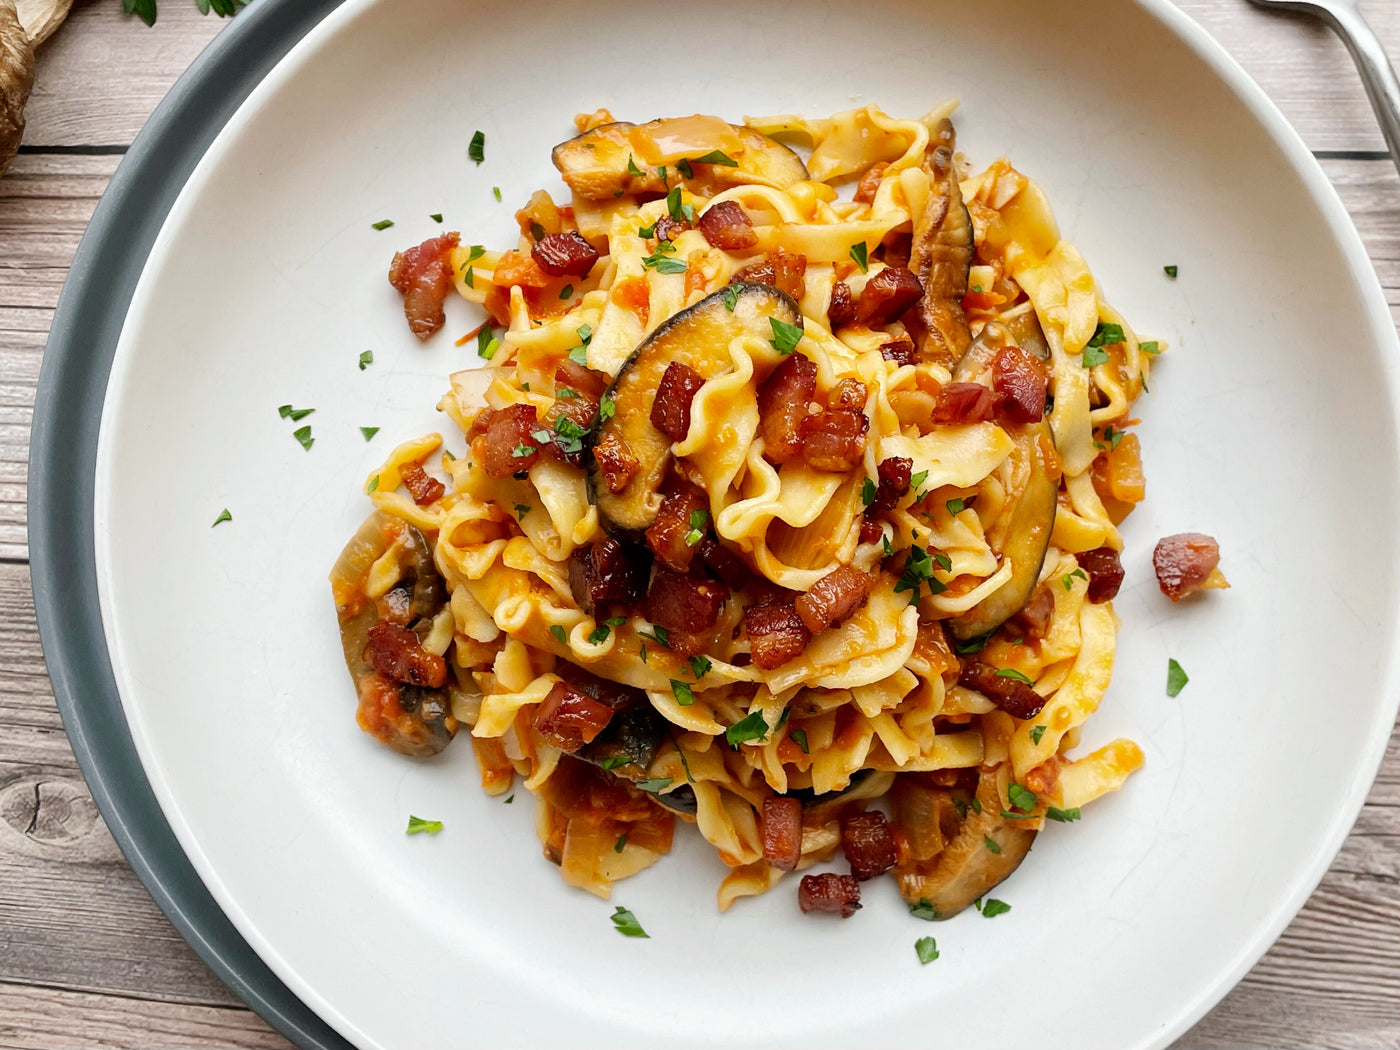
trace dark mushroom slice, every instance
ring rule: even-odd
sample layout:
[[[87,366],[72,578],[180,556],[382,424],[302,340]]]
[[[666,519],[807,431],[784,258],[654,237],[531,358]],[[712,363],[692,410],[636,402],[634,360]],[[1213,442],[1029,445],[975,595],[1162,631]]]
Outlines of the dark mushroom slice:
[[[666,118],[641,125],[619,122],[601,125],[554,147],[552,160],[570,189],[583,199],[607,202],[625,194],[663,195],[678,182],[689,182],[674,163],[668,165],[664,181],[658,167],[645,163],[643,144],[667,139],[674,130],[691,139],[695,130],[694,118]],[[713,142],[694,141],[694,148],[686,151],[685,161],[694,161],[715,151],[723,153],[736,164],[706,164],[701,167],[710,182],[726,184],[758,184],[784,189],[809,177],[804,164],[794,152],[754,129],[728,124],[728,134],[716,134]],[[709,118],[718,133],[724,131],[718,118]]]
[[[1051,430],[1046,420],[1037,423],[1006,427],[1015,444],[1011,454],[1013,483],[1017,486],[1012,498],[1005,533],[999,545],[994,545],[994,552],[1004,561],[1009,558],[1013,565],[1011,579],[966,612],[948,621],[947,625],[957,639],[965,640],[986,634],[994,630],[1025,606],[1034,592],[1050,540],[1057,510],[1059,475]]]
[[[437,754],[449,744],[459,725],[451,713],[448,682],[437,677],[429,687],[411,679],[424,677],[424,665],[441,663],[441,658],[423,652],[419,645],[446,602],[446,589],[434,565],[432,548],[422,533],[407,523],[377,511],[369,516],[345,547],[330,575],[346,663],[358,693],[357,721],[364,730],[400,753],[421,757]],[[369,570],[386,552],[397,545],[401,576],[393,588],[376,600],[364,594]],[[397,664],[405,669],[398,677],[381,669],[390,665],[386,645],[396,648]]]
[[[908,267],[923,285],[923,294],[915,308],[920,330],[916,334],[922,357],[950,365],[964,355],[971,341],[971,333],[960,301],[967,292],[974,250],[972,222],[962,198],[954,160],[955,139],[951,124],[946,119],[930,142],[923,164],[931,182],[929,202],[915,220]]]
[[[910,904],[928,903],[936,919],[950,919],[1011,875],[1029,852],[1037,832],[1018,820],[1003,817],[995,767],[983,768],[976,787],[975,802],[956,789],[927,787],[915,780],[900,778],[892,792],[896,823],[911,843],[947,837],[950,814],[964,813],[955,833],[927,860],[912,854],[893,868],[903,897]]]
[[[615,406],[611,418],[597,422],[591,433],[594,443],[614,434],[640,465],[619,491],[610,491],[595,462],[590,465],[589,486],[602,526],[620,539],[641,542],[643,532],[655,522],[662,503],[662,488],[672,461],[672,440],[652,423],[652,406],[667,367],[679,361],[706,380],[732,368],[729,347],[731,340],[745,334],[769,343],[774,335],[771,319],[801,328],[802,318],[796,303],[780,290],[764,284],[740,284],[712,294],[661,324],[625,361],[603,397]]]

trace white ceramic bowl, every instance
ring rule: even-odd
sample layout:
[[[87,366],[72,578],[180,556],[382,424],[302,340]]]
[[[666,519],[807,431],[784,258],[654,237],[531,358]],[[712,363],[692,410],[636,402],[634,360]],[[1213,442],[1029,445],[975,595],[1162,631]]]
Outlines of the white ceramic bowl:
[[[100,597],[117,680],[138,750],[173,828],[217,900],[271,967],[333,1025],[362,1047],[671,1045],[1161,1047],[1202,1015],[1265,950],[1323,873],[1363,801],[1396,709],[1396,335],[1362,246],[1320,170],[1271,105],[1207,36],[1164,2],[765,4],[714,0],[695,10],[628,0],[491,6],[436,0],[351,0],[301,43],[240,109],[188,183],[151,254],[118,349],[103,422],[96,498]],[[397,757],[356,729],[325,573],[368,507],[357,487],[392,442],[449,424],[432,410],[450,372],[474,356],[451,340],[476,322],[463,303],[450,305],[448,328],[424,348],[410,336],[384,272],[391,252],[437,231],[433,211],[472,242],[511,243],[514,209],[536,187],[558,185],[548,155],[576,112],[608,105],[621,119],[693,112],[826,114],[870,101],[907,116],[959,95],[959,143],[976,165],[1005,154],[1040,182],[1110,298],[1142,332],[1171,343],[1140,406],[1150,496],[1129,522],[1120,652],[1114,683],[1085,743],[1127,734],[1143,743],[1147,768],[1077,825],[1051,828],[999,894],[1014,910],[989,922],[973,912],[934,927],[910,917],[887,880],[870,886],[861,915],[846,923],[802,918],[791,885],[717,915],[718,860],[689,832],[668,859],[617,889],[652,939],[617,937],[607,904],[564,886],[538,850],[525,791],[509,806],[482,794],[464,741],[431,763]],[[1218,536],[1233,589],[1177,609],[1158,594],[1148,559],[1157,536],[1193,528]],[[276,407],[313,406],[314,448],[303,452]],[[408,813],[445,821],[441,836],[405,838]],[[1163,691],[1169,655],[1192,676],[1177,699]],[[935,934],[942,958],[920,967],[912,942]],[[486,132],[486,163],[467,160],[474,130]],[[357,427],[383,428],[367,446]]]

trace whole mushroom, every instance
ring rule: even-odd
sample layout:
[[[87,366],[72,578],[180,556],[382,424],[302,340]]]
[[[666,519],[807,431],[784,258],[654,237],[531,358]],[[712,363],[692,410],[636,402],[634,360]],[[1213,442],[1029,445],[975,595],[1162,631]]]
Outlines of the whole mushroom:
[[[24,108],[33,85],[34,73],[34,56],[31,41],[21,23],[14,0],[0,0],[0,176],[5,171],[18,149],[24,126]]]

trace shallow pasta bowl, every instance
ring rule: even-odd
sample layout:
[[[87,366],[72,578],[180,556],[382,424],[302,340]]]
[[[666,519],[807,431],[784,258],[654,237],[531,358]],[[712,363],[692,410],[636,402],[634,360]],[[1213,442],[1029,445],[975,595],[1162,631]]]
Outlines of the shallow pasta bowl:
[[[148,782],[184,851],[229,919],[282,981],[356,1046],[601,1045],[646,1038],[676,1045],[1164,1046],[1228,990],[1277,935],[1321,876],[1363,801],[1396,710],[1396,334],[1361,244],[1322,173],[1270,104],[1206,36],[1167,4],[880,4],[862,8],[716,3],[696,20],[637,1],[477,10],[444,0],[351,0],[305,37],[228,121],[170,210],[132,299],[106,392],[95,486],[95,575],[112,672]],[[576,112],[606,106],[626,120],[693,112],[822,115],[868,102],[911,117],[958,95],[960,146],[977,166],[1004,154],[1040,183],[1112,302],[1144,336],[1170,344],[1140,405],[1150,496],[1126,525],[1128,582],[1115,605],[1123,621],[1115,680],[1084,744],[1132,736],[1148,754],[1145,770],[1075,825],[1050,828],[1000,896],[1012,912],[930,925],[910,917],[891,885],[871,885],[863,912],[844,924],[800,917],[789,885],[717,915],[718,863],[694,836],[614,895],[643,922],[650,940],[617,937],[605,903],[563,886],[539,853],[524,792],[509,806],[482,795],[465,745],[432,762],[406,762],[357,730],[324,573],[367,509],[358,487],[389,443],[436,428],[462,447],[432,406],[471,352],[451,340],[477,322],[463,303],[450,307],[448,332],[423,346],[410,336],[384,274],[391,251],[439,231],[433,212],[472,242],[510,243],[514,203],[557,180],[548,158]],[[1192,529],[1218,536],[1233,589],[1177,609],[1158,594],[1147,558],[1157,536]],[[55,591],[40,592],[51,661],[64,664]],[[408,813],[444,821],[440,836],[403,837]],[[1192,677],[1178,698],[1164,696],[1168,656]],[[942,956],[920,967],[912,941],[932,933]],[[474,130],[486,134],[483,164],[466,154]],[[294,424],[277,413],[287,403],[317,411]],[[1015,991],[1025,1009],[987,1008]]]

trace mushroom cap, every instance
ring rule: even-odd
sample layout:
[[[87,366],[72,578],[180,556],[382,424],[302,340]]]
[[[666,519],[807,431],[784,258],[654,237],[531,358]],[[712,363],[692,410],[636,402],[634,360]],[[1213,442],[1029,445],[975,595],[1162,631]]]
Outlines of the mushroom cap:
[[[32,47],[36,48],[48,38],[66,18],[74,0],[15,0],[14,5],[17,11],[20,22],[29,38]]]
[[[24,126],[24,108],[33,85],[34,73],[34,57],[31,42],[20,21],[16,8],[16,0],[0,0],[0,176],[5,171],[18,149]]]

